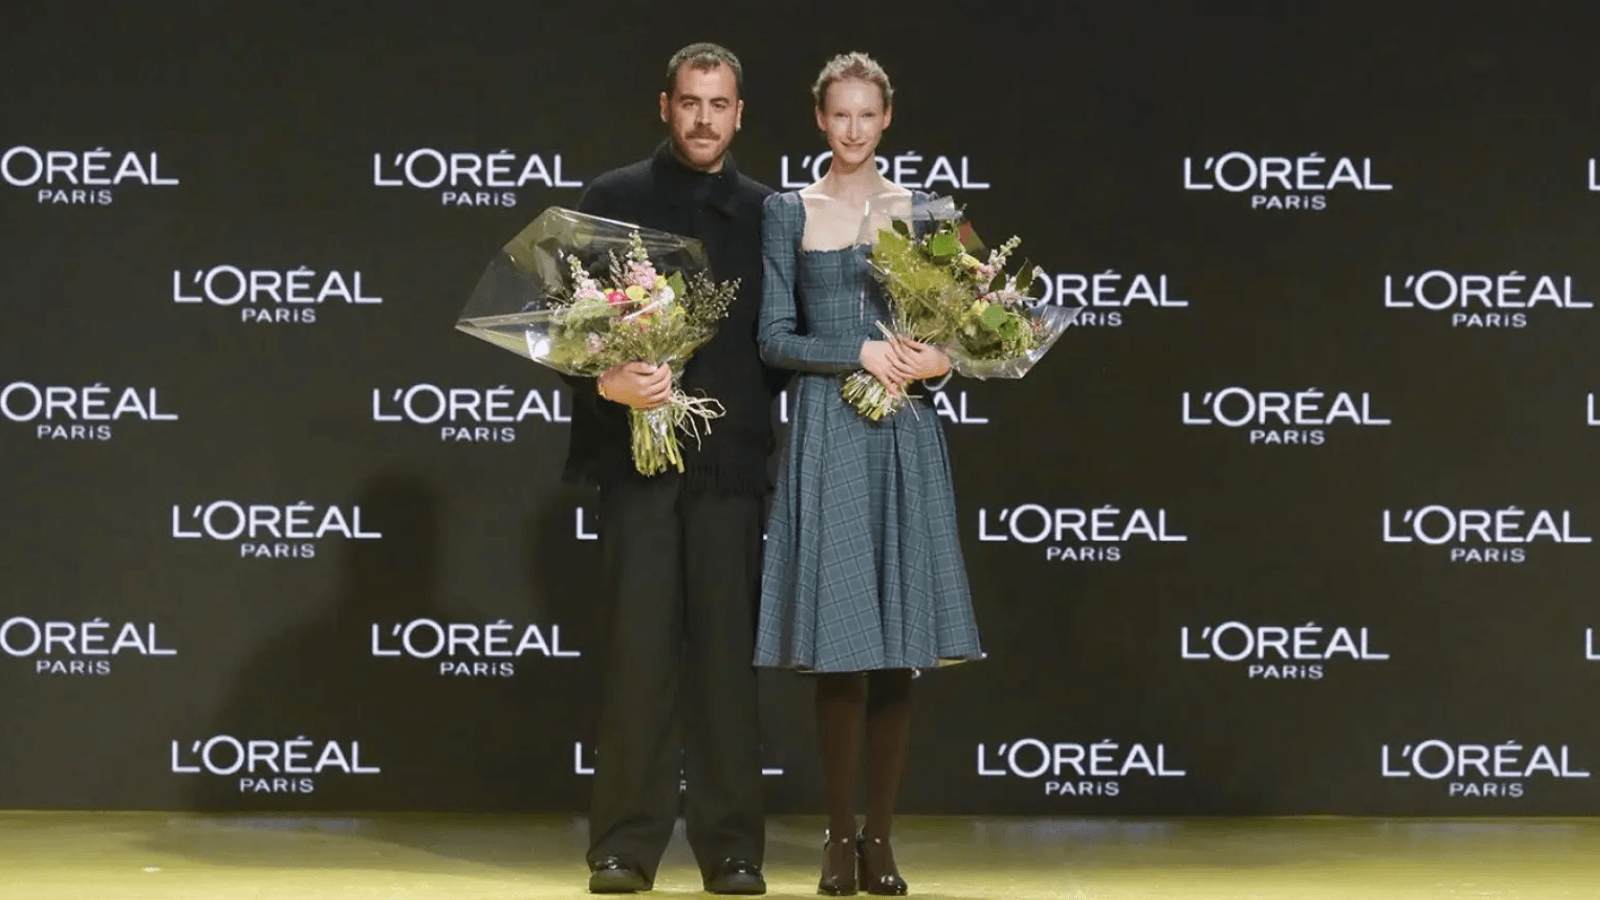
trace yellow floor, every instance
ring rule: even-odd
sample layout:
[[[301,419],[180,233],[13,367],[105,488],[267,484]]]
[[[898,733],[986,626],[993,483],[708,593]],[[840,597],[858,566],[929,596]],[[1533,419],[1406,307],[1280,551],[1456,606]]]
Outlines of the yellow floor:
[[[1175,821],[906,818],[897,827],[896,850],[915,897],[971,900],[994,898],[1061,898],[1065,900],[1156,898],[1221,898],[1379,900],[1390,898],[1600,898],[1600,820],[1432,820],[1232,819]],[[585,897],[585,825],[580,818],[408,815],[358,817],[222,816],[137,813],[0,813],[0,899],[15,900],[229,900],[233,898],[380,898],[384,900]],[[768,874],[772,897],[814,897],[822,821],[780,818],[770,823]],[[701,887],[680,833],[668,853],[655,894],[699,893]]]

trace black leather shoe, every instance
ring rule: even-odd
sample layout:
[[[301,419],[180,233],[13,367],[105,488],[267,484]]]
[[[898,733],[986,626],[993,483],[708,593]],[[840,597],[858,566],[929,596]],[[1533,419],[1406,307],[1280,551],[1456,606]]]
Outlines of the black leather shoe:
[[[616,856],[608,856],[592,864],[589,885],[589,893],[633,893],[650,890],[652,886],[638,866]]]
[[[705,883],[705,887],[708,892],[716,894],[743,895],[758,895],[767,893],[767,886],[759,865],[743,860],[729,858],[720,863],[713,874]]]

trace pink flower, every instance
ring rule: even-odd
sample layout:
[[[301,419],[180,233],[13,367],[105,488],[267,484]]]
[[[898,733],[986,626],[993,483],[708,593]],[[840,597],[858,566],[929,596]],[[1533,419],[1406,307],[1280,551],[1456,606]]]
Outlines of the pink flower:
[[[605,295],[596,288],[591,286],[583,288],[576,292],[574,299],[579,301],[588,300],[603,300],[607,299]]]
[[[630,265],[626,277],[627,284],[631,286],[637,286],[647,289],[652,289],[655,284],[656,274],[652,266],[635,263]]]
[[[586,343],[587,349],[592,353],[598,354],[603,348],[603,341],[599,334],[595,333],[589,333]]]
[[[631,301],[623,292],[617,291],[613,291],[608,294],[606,299],[612,304],[625,304]]]

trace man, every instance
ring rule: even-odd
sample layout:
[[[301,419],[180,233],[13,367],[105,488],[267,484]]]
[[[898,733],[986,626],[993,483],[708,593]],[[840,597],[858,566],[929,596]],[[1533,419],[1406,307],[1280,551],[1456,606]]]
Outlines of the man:
[[[659,111],[670,133],[651,158],[595,178],[579,202],[579,211],[698,239],[705,245],[715,280],[740,279],[740,290],[717,334],[686,364],[682,388],[717,398],[727,411],[699,441],[683,439],[686,472],[641,477],[632,465],[627,410],[657,406],[671,391],[671,369],[635,363],[613,368],[594,380],[569,379],[576,392],[566,477],[598,484],[606,594],[603,598],[606,663],[591,808],[590,892],[627,893],[650,889],[678,814],[680,765],[687,783],[686,830],[707,890],[717,893],[763,894],[764,835],[753,645],[771,434],[771,403],[782,383],[761,363],[755,336],[761,297],[761,205],[772,190],[738,173],[728,149],[743,114],[741,64],[726,48],[700,42],[672,56]]]

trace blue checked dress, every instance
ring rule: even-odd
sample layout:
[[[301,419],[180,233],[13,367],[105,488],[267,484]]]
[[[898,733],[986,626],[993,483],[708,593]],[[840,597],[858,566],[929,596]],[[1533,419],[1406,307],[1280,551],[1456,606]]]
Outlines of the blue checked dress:
[[[770,195],[763,207],[764,296],[758,331],[762,353],[768,364],[801,372],[791,389],[790,429],[766,541],[755,664],[814,672],[843,672],[890,668],[924,668],[983,658],[959,541],[957,515],[944,434],[936,413],[923,399],[876,423],[861,416],[839,396],[839,377],[858,369],[862,342],[882,338],[874,322],[888,321],[885,303],[866,266],[865,246],[821,251],[801,249],[806,210],[798,193]]]

